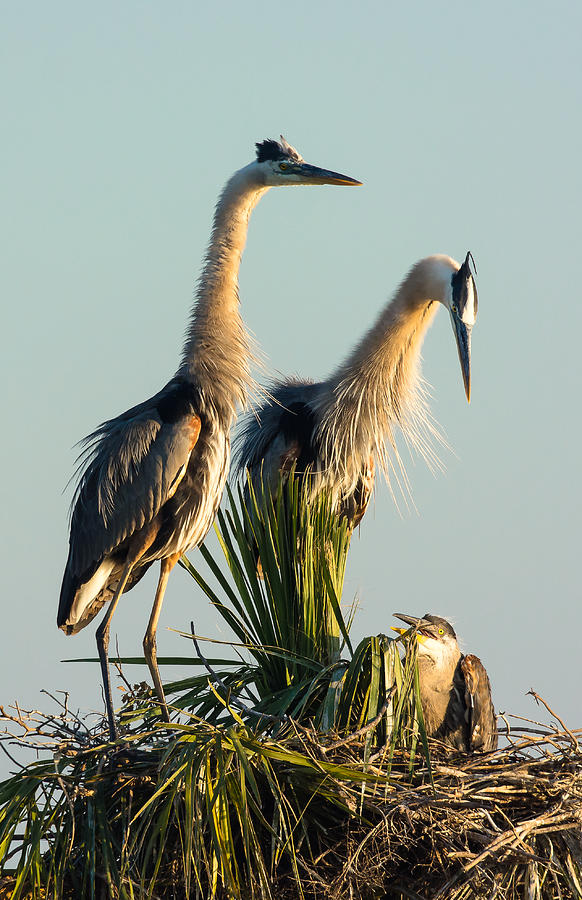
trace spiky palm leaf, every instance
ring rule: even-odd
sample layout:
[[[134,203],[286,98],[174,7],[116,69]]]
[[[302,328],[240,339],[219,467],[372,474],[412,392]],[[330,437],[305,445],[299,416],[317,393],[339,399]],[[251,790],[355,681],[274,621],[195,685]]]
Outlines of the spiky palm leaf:
[[[403,661],[396,642],[383,635],[363,639],[353,652],[340,604],[348,536],[322,500],[322,507],[302,510],[292,484],[290,497],[255,498],[245,507],[241,496],[219,520],[219,534],[230,578],[206,550],[203,554],[219,586],[213,590],[200,573],[187,566],[232,629],[248,660],[195,658],[203,673],[174,686],[173,698],[185,714],[169,727],[159,723],[138,690],[125,719],[138,718],[117,749],[102,743],[105,726],[90,732],[64,717],[46,719],[38,732],[52,739],[51,757],[32,764],[0,786],[0,897],[64,900],[71,898],[255,898],[269,900],[286,885],[286,898],[352,896],[379,897],[388,883],[402,885],[402,896],[410,896],[405,877],[415,867],[422,893],[446,887],[455,898],[470,897],[480,868],[462,862],[466,857],[498,867],[508,897],[522,896],[526,884],[532,898],[549,898],[553,883],[568,898],[580,883],[579,808],[575,798],[582,762],[568,749],[547,762],[508,751],[498,762],[467,762],[457,778],[449,760],[438,772],[439,792],[430,792],[431,771],[416,753],[419,734],[426,752],[413,643]],[[527,792],[516,781],[516,765],[532,771],[540,801],[528,820],[524,805]],[[536,830],[541,834],[529,862],[523,841]],[[531,874],[545,859],[553,881]],[[496,780],[502,781],[495,807],[490,802]],[[514,807],[495,811],[510,796]],[[498,847],[510,854],[504,869]],[[264,578],[257,576],[257,557],[261,560]],[[484,798],[484,810],[475,807],[477,796]],[[548,736],[553,747],[565,737]]]
[[[414,685],[414,647],[402,665],[396,642],[383,635],[363,640],[354,655],[349,634],[353,611],[345,618],[342,611],[342,592],[350,535],[346,522],[338,519],[330,499],[322,494],[314,503],[304,504],[299,481],[290,478],[273,497],[266,491],[229,493],[230,507],[218,517],[217,532],[231,580],[204,546],[202,554],[219,588],[215,589],[188,560],[184,564],[237,637],[237,646],[245,648],[251,661],[211,679],[212,689],[204,691],[204,675],[165,687],[177,705],[210,715],[214,703],[216,717],[223,717],[225,705],[239,696],[246,697],[239,714],[248,719],[247,707],[274,717],[290,717],[299,722],[313,721],[320,729],[342,735],[368,727],[366,742],[368,747],[406,742],[412,748],[418,734]],[[352,659],[341,659],[342,647]]]
[[[240,722],[228,727],[196,722],[173,727],[164,749],[154,747],[156,733],[142,733],[115,753],[95,740],[76,748],[70,738],[54,760],[34,763],[21,774],[0,785],[0,849],[12,846],[18,860],[11,896],[15,900],[30,890],[35,897],[99,897],[104,885],[111,885],[112,896],[150,898],[162,895],[168,884],[181,887],[179,896],[271,896],[271,878],[276,869],[297,872],[296,845],[312,841],[314,853],[320,845],[320,837],[357,805],[359,789],[368,777],[353,764],[317,758],[289,725],[279,739],[260,738]]]

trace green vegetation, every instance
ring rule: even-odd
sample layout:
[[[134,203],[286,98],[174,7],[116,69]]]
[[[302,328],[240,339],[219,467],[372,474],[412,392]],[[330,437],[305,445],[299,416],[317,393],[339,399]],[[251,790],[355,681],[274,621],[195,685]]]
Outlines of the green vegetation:
[[[581,897],[582,850],[578,818],[582,791],[582,756],[572,732],[539,729],[515,731],[504,751],[465,759],[428,746],[420,712],[414,645],[401,660],[401,644],[383,635],[366,638],[352,649],[349,632],[354,610],[342,612],[342,588],[350,537],[344,524],[338,522],[326,498],[307,509],[293,482],[273,500],[263,495],[233,498],[217,524],[225,566],[202,548],[207,575],[183,562],[234,634],[233,646],[216,645],[207,660],[192,626],[190,663],[196,674],[165,687],[176,719],[169,727],[160,721],[155,700],[144,687],[128,690],[121,717],[123,738],[115,745],[104,743],[105,721],[92,726],[62,707],[55,717],[15,712],[10,719],[15,741],[41,749],[40,757],[0,786],[0,897],[32,898],[262,898],[485,897]]]

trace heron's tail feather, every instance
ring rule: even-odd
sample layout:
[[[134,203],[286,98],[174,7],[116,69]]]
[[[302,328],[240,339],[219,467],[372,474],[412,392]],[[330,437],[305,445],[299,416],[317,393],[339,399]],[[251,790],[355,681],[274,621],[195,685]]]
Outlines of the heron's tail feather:
[[[91,578],[83,582],[71,575],[67,569],[64,575],[57,618],[57,624],[67,635],[76,634],[91,622],[100,611],[105,604],[111,601],[116,591],[121,573],[121,568],[104,561]],[[124,593],[130,590],[144,576],[153,560],[136,567],[132,570],[125,588]],[[108,566],[104,574],[101,570],[104,565]],[[103,585],[103,577],[105,573],[105,582]]]

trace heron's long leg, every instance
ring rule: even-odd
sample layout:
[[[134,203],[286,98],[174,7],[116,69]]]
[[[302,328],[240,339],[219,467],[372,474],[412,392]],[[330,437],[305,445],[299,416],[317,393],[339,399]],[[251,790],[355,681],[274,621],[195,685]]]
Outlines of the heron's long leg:
[[[108,664],[109,633],[110,623],[118,601],[126,585],[135,561],[131,559],[125,565],[113,597],[106,613],[96,632],[96,639],[102,674],[102,679],[105,696],[111,741],[117,740],[117,730],[114,718],[110,678]]]
[[[162,684],[157,663],[157,655],[156,636],[158,623],[164,596],[169,576],[171,571],[182,554],[178,553],[161,560],[161,570],[153,606],[143,643],[144,653],[154,684],[156,692],[160,702],[162,716],[165,721],[169,722],[170,720]]]
[[[135,535],[130,544],[126,561],[113,597],[106,613],[96,632],[96,639],[101,667],[103,684],[105,695],[111,741],[117,740],[117,729],[114,718],[110,678],[108,664],[109,633],[111,620],[120,597],[124,590],[132,570],[135,565],[154,541],[158,528],[151,526]]]

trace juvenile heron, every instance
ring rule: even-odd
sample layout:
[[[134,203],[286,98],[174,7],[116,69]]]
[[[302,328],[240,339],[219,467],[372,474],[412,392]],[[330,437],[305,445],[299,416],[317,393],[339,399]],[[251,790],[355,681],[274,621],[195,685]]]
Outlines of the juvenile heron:
[[[490,751],[497,748],[498,734],[488,675],[481,661],[474,654],[463,655],[459,648],[455,632],[449,622],[440,617],[428,614],[421,618],[394,612],[395,616],[414,628],[418,643],[417,652],[421,702],[427,734],[458,750],[469,753],[475,751]],[[404,635],[408,629],[393,627],[394,631]]]
[[[351,354],[329,378],[321,382],[293,379],[278,382],[268,388],[269,401],[247,418],[237,442],[237,466],[239,474],[249,473],[253,484],[263,483],[273,491],[281,475],[285,476],[294,465],[297,476],[308,474],[311,493],[326,489],[331,492],[340,515],[346,516],[353,529],[365,513],[372,492],[376,463],[388,474],[386,447],[390,444],[395,452],[394,427],[398,425],[407,441],[429,456],[425,435],[434,431],[423,391],[419,363],[419,353],[426,332],[439,306],[443,305],[449,311],[458,351],[466,396],[470,400],[470,341],[477,310],[477,294],[468,253],[462,265],[446,255],[432,255],[416,263],[371,328]]]
[[[214,518],[222,494],[230,459],[230,431],[238,404],[244,404],[251,382],[249,342],[239,312],[238,273],[251,211],[270,187],[290,185],[358,185],[358,180],[308,164],[282,137],[281,142],[267,140],[257,144],[256,160],[235,173],[227,183],[217,203],[209,246],[199,283],[181,361],[175,376],[153,397],[101,425],[86,439],[87,455],[73,502],[68,558],[62,584],[57,623],[68,634],[76,633],[90,622],[107,601],[111,603],[96,633],[111,739],[116,737],[108,664],[109,628],[120,595],[135,585],[154,561],[161,560],[161,571],[144,642],[144,651],[164,717],[169,719],[156,658],[156,630],[169,574],[183,552],[202,542]]]

